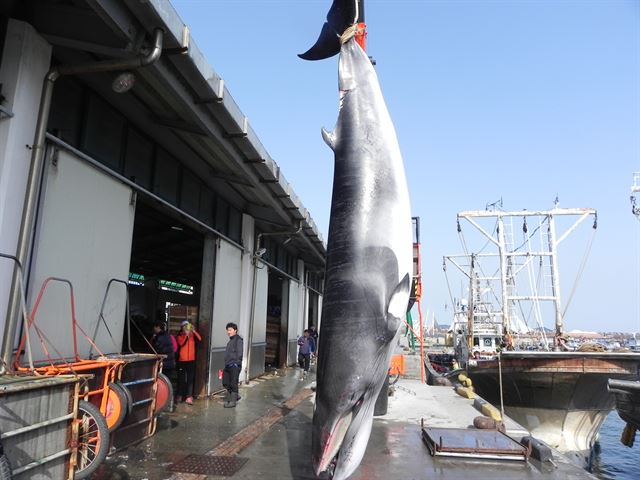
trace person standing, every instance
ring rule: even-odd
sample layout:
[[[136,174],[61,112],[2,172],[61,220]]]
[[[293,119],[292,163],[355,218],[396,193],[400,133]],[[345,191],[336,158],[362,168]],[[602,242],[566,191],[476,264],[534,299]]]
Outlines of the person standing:
[[[315,345],[317,345],[318,335],[318,333],[316,327],[313,325],[309,327],[310,336],[313,338]]]
[[[153,327],[154,333],[151,343],[155,351],[159,354],[165,355],[162,366],[162,371],[167,377],[171,379],[176,366],[175,351],[174,344],[175,340],[165,329],[164,322],[156,322]]]
[[[178,394],[176,398],[176,403],[182,402],[183,398],[188,405],[193,405],[193,395],[196,365],[196,341],[201,341],[201,336],[193,327],[191,323],[186,320],[182,322],[182,328],[176,339],[178,347]]]
[[[303,371],[300,380],[303,380],[307,375],[309,371],[311,354],[315,352],[315,342],[308,329],[305,329],[301,338],[300,336],[297,343],[299,347],[298,362],[300,367]]]
[[[224,404],[224,408],[232,408],[236,406],[237,402],[240,398],[238,391],[239,376],[242,367],[243,353],[243,339],[237,333],[238,328],[237,324],[231,322],[226,324],[226,331],[229,338],[226,348],[224,357],[225,365],[222,382],[224,387],[228,392]]]

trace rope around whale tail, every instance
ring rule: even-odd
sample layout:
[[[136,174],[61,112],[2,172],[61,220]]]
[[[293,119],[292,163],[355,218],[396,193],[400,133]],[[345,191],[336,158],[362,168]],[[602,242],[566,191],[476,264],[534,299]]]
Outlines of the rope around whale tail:
[[[356,41],[365,52],[366,50],[366,40],[367,34],[366,29],[364,9],[364,0],[333,0],[332,5],[327,16],[318,38],[313,46],[304,53],[297,55],[304,60],[321,60],[339,54],[341,45],[354,36],[356,37]]]
[[[344,31],[340,37],[340,43],[343,44],[349,40],[354,37],[356,41],[366,53],[366,38],[367,36],[366,25],[363,21],[350,26]]]

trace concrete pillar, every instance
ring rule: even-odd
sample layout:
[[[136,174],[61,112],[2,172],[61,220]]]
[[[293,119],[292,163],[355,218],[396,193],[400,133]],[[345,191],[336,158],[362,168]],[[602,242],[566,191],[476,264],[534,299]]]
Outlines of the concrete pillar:
[[[239,318],[238,317],[239,334],[244,340],[243,363],[243,370],[241,373],[241,380],[245,382],[249,382],[249,341],[251,328],[249,323],[253,320],[251,315],[253,298],[253,283],[254,279],[252,258],[255,245],[255,222],[254,218],[247,214],[243,214],[242,221],[242,244],[248,248],[250,252],[244,252],[242,256],[241,269],[241,288]]]
[[[198,343],[197,352],[195,394],[200,396],[211,393],[208,387],[210,384],[209,377],[213,376],[217,377],[217,372],[211,372],[209,368],[210,362],[210,354],[211,337],[214,297],[214,289],[215,267],[217,247],[217,240],[215,236],[211,234],[207,234],[204,239],[202,268],[200,290],[199,316],[197,329],[203,339]]]
[[[255,277],[255,286],[254,301],[252,307],[253,311],[252,340],[252,349],[250,358],[249,373],[250,378],[254,378],[264,373],[265,369],[266,335],[266,324],[268,295],[269,273],[268,267],[259,260],[253,270]]]
[[[301,280],[298,282],[294,281],[290,281],[289,298],[289,319],[288,342],[288,364],[291,365],[295,364],[297,360],[297,339],[302,333],[306,326],[305,320],[307,316],[305,310],[305,293],[306,289],[303,280],[305,276],[304,261],[298,259],[298,276]]]
[[[285,366],[288,364],[289,348],[289,344],[288,337],[290,329],[294,329],[296,318],[297,320],[296,312],[291,310],[290,299],[290,289],[293,283],[296,283],[286,278],[282,282],[282,294],[280,325],[279,354],[278,363],[279,366]]]
[[[15,255],[16,251],[31,155],[30,145],[33,143],[43,82],[44,78],[50,67],[51,47],[29,24],[9,18],[0,67],[0,82],[5,99],[1,106],[14,114],[8,118],[4,113],[0,114],[0,252]],[[12,282],[13,262],[0,258],[0,332],[4,330],[8,298]]]
[[[307,303],[306,297],[307,293],[306,283],[305,285],[306,271],[304,261],[298,259],[298,275],[300,279],[300,282],[298,286],[298,304],[299,326],[299,330],[301,331],[307,328],[308,322],[308,311],[306,307]]]

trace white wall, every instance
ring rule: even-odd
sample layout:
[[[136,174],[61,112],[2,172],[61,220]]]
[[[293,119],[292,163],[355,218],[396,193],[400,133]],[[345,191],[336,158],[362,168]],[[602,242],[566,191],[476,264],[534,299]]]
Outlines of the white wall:
[[[2,106],[14,113],[12,118],[0,117],[0,252],[15,256],[18,234],[20,227],[28,173],[30,163],[31,151],[27,146],[33,143],[40,99],[44,78],[50,66],[51,47],[29,24],[9,19],[0,68],[0,82],[5,100]],[[14,263],[0,258],[0,332],[4,331],[4,326]]]
[[[241,304],[242,262],[242,253],[237,247],[222,239],[218,239],[218,251],[216,257],[216,265],[214,293],[213,317],[211,335],[211,349],[225,347],[228,341],[225,327],[228,322],[239,323]]]
[[[128,281],[135,208],[134,195],[130,188],[64,150],[58,150],[56,166],[49,161],[45,168],[44,191],[39,209],[29,291],[28,307],[31,312],[37,294],[47,277],[53,276],[68,279],[74,287],[77,322],[91,338],[98,323],[99,313],[108,283],[111,278]],[[36,322],[56,349],[65,357],[73,354],[69,289],[65,284],[53,283],[46,291],[37,315]],[[119,353],[121,349],[126,306],[124,285],[116,285],[111,289],[104,316],[113,337],[101,323],[95,343],[103,353]],[[92,348],[82,334],[78,331],[78,350],[81,357],[86,358]],[[39,348],[33,348],[37,358],[44,358]],[[37,345],[32,334],[32,345]]]

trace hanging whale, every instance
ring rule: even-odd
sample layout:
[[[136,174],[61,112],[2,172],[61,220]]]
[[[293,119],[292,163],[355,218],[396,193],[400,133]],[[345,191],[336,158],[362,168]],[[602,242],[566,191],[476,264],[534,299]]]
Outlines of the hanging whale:
[[[325,142],[335,151],[335,166],[327,251],[326,275],[319,337],[316,400],[313,419],[312,458],[316,475],[327,470],[334,480],[346,479],[356,470],[364,455],[372,427],[374,405],[387,374],[400,326],[406,314],[410,292],[412,261],[412,225],[409,198],[403,163],[394,127],[389,114],[372,64],[364,51],[352,37],[340,46],[339,72],[340,110],[337,124],[333,132],[322,131]]]

